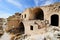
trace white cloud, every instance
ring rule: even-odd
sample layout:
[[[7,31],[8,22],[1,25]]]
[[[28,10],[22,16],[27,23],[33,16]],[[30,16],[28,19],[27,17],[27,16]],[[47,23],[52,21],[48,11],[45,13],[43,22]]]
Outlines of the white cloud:
[[[48,0],[45,2],[46,3],[42,5],[48,5],[53,3],[53,1],[52,0]]]
[[[39,7],[38,3],[39,5],[39,1],[44,1],[42,0],[34,0],[34,1],[37,7],[38,5]]]
[[[37,6],[43,6],[48,5],[53,3],[53,0],[34,0],[34,1],[36,5]],[[40,3],[41,1],[41,4]],[[40,4],[40,5],[39,5],[39,4]]]
[[[7,18],[13,14],[11,14],[6,12],[0,11],[0,18]]]
[[[8,2],[18,7],[18,8],[22,7],[22,4],[17,1],[13,0],[5,0]]]

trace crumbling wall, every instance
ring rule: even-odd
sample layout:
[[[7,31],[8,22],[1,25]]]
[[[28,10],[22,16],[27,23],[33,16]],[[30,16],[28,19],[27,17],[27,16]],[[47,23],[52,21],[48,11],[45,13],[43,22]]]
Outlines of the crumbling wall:
[[[16,14],[7,18],[7,24],[6,31],[8,32],[12,32],[17,33],[18,32],[17,28],[19,27],[19,23],[21,22],[20,18],[21,20],[20,16],[22,15],[18,13],[14,13]]]
[[[48,25],[44,22],[46,21],[36,20],[31,20],[29,21],[23,21],[23,22],[25,26],[25,34],[29,35],[42,34],[46,31],[43,31],[47,29],[44,29],[48,26],[45,25]],[[33,28],[31,30],[31,25]],[[38,32],[37,33],[37,31],[38,31]]]

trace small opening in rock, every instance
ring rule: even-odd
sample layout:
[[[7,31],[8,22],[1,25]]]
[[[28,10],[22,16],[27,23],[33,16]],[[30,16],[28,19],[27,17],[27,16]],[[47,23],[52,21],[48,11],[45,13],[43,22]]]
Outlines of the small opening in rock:
[[[31,24],[30,29],[31,30],[33,30],[33,26]]]

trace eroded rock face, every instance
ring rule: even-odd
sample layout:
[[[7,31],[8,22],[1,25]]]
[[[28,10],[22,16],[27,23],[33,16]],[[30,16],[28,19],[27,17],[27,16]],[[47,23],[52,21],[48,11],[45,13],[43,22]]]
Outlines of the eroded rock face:
[[[4,22],[4,18],[0,18],[0,38],[4,33],[3,26]]]
[[[20,33],[19,30],[19,26],[21,19],[20,21],[21,16],[20,18],[21,14],[19,13],[14,13],[16,14],[7,18],[7,26],[5,30],[7,31],[5,32],[9,32],[14,34],[19,33]]]
[[[0,27],[0,38],[4,33],[3,27]]]

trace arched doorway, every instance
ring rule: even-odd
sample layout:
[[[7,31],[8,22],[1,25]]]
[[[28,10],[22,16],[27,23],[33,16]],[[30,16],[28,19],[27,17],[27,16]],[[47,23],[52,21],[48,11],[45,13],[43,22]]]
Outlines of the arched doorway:
[[[59,16],[56,14],[55,14],[51,16],[51,25],[54,26],[58,26],[59,24]]]
[[[23,25],[22,21],[19,26],[20,33],[23,34],[25,33],[24,23]]]
[[[44,19],[44,15],[42,10],[40,10],[36,12],[35,19],[45,20]]]
[[[31,13],[29,18],[31,19],[29,20],[44,20],[44,13],[42,9],[40,8],[35,8],[31,11],[32,15]]]

